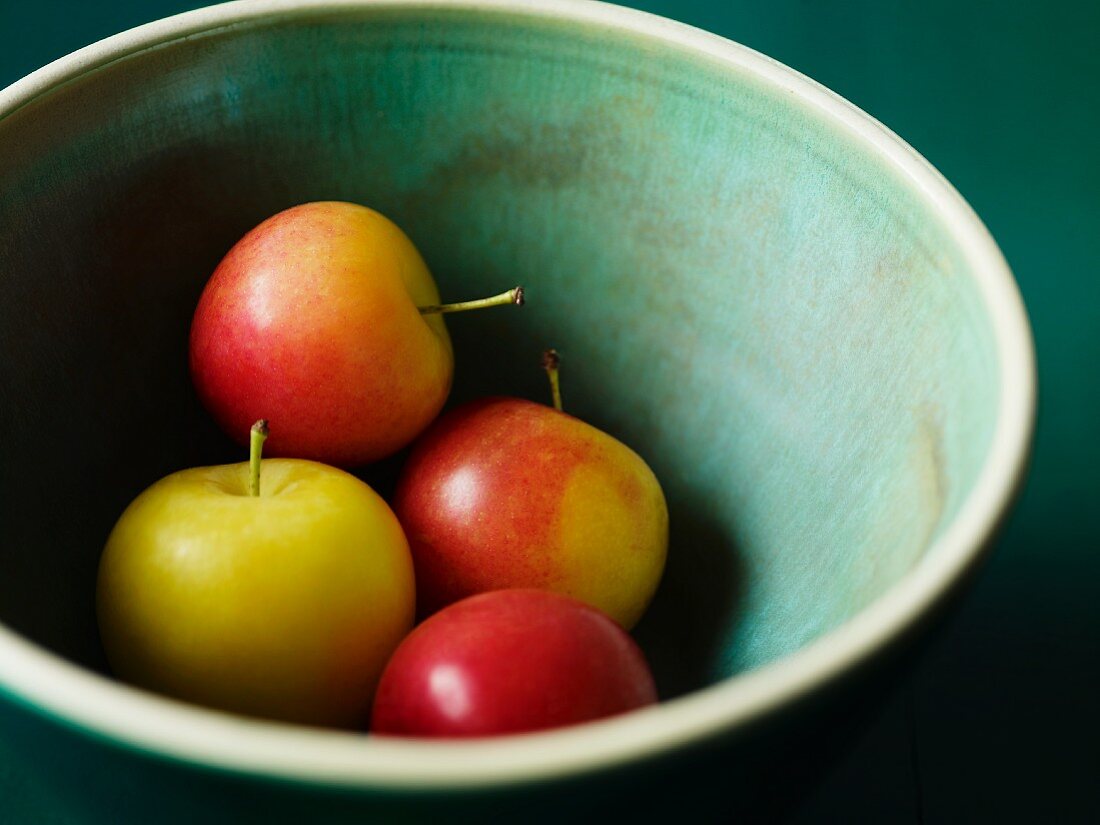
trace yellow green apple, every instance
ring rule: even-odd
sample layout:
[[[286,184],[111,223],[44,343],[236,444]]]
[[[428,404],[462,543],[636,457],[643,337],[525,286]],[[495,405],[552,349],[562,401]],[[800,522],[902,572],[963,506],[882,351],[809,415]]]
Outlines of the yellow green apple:
[[[125,681],[178,698],[232,712],[321,726],[362,727],[367,723],[374,690],[388,657],[412,626],[415,608],[413,569],[406,538],[390,507],[366,484],[342,470],[308,460],[263,459],[258,456],[265,428],[254,429],[252,462],[190,469],[169,475],[141,493],[123,513],[109,537],[98,568],[97,607],[101,636],[112,670]]]

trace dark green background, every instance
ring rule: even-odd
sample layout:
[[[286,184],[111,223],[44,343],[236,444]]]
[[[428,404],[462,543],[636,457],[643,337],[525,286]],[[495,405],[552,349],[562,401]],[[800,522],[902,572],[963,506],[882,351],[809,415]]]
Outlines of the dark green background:
[[[987,223],[1016,273],[1034,325],[1040,368],[1040,418],[1031,480],[997,550],[963,607],[851,753],[833,768],[796,819],[800,822],[1100,822],[1100,481],[1100,443],[1093,428],[1100,423],[1100,68],[1100,1],[1042,2],[816,0],[641,0],[629,4],[728,36],[793,66],[848,98],[900,134],[947,176]],[[0,0],[0,87],[87,43],[153,19],[204,4],[185,0]]]

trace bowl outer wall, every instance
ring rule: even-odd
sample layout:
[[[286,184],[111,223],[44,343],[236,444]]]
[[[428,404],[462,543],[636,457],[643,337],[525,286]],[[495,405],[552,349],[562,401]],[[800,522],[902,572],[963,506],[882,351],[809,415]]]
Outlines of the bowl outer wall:
[[[0,119],[58,85],[120,59],[163,44],[233,26],[364,7],[437,8],[552,18],[614,34],[642,37],[773,86],[825,120],[850,141],[883,158],[905,178],[924,203],[949,226],[968,261],[989,316],[997,349],[1001,393],[999,413],[989,454],[965,503],[919,564],[886,594],[845,624],[792,655],[760,669],[628,717],[520,739],[446,746],[374,741],[365,744],[359,736],[318,732],[227,717],[142,693],[79,668],[0,626],[0,687],[13,701],[91,734],[146,750],[224,769],[369,788],[466,788],[566,775],[637,760],[727,734],[814,691],[878,653],[924,617],[978,561],[1022,481],[1033,430],[1036,384],[1033,344],[1022,302],[1007,266],[989,233],[960,196],[925,160],[882,125],[821,86],[774,61],[728,40],[647,14],[596,3],[561,0],[459,2],[249,0],[178,15],[104,40],[50,64],[0,93]]]

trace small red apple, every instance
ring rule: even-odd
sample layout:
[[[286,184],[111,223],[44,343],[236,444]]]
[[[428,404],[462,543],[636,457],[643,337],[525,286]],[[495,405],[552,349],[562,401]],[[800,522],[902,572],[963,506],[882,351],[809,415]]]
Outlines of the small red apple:
[[[348,467],[380,459],[406,445],[435,418],[449,394],[453,371],[452,345],[439,312],[523,300],[519,289],[466,305],[439,305],[439,292],[421,256],[407,236],[385,216],[363,206],[339,202],[318,202],[292,207],[268,219],[246,234],[221,261],[204,289],[193,318],[190,343],[191,372],[198,395],[225,431],[236,437],[262,416],[272,421],[270,452]]]
[[[655,703],[657,698],[653,677],[639,647],[619,625],[597,610],[574,599],[544,590],[498,590],[459,601],[426,620],[401,643],[384,670],[373,705],[372,731],[379,734],[431,737],[485,736],[548,729],[608,717]]]
[[[415,564],[419,606],[422,616],[469,595],[504,588],[537,588],[558,591],[597,607],[629,630],[641,617],[659,584],[667,555],[668,513],[661,487],[645,461],[620,441],[561,410],[517,398],[489,398],[466,404],[439,418],[417,442],[404,468],[395,493],[394,507],[409,539]],[[550,370],[556,405],[560,404],[555,366]]]

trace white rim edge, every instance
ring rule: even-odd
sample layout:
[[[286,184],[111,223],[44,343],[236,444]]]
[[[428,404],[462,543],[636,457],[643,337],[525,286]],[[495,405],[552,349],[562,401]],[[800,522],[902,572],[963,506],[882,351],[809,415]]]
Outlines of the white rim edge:
[[[547,733],[461,744],[421,744],[318,731],[231,717],[138,691],[72,664],[0,625],[0,686],[34,707],[87,730],[151,752],[235,771],[367,788],[466,788],[560,776],[637,760],[727,731],[817,688],[883,648],[921,618],[977,560],[1022,479],[1034,422],[1036,371],[1030,328],[1016,283],[991,235],[963,199],[927,161],[877,121],[810,79],[768,57],[719,36],[643,12],[581,0],[241,0],[156,21],[95,43],[45,66],[0,92],[0,119],[49,90],[92,69],[165,42],[274,15],[381,6],[502,11],[573,20],[651,37],[691,50],[768,81],[825,114],[858,139],[870,144],[913,182],[929,204],[952,228],[971,266],[991,320],[999,359],[1001,405],[989,452],[975,486],[952,522],[917,566],[886,593],[843,625],[777,662],[689,695],[625,717]]]

